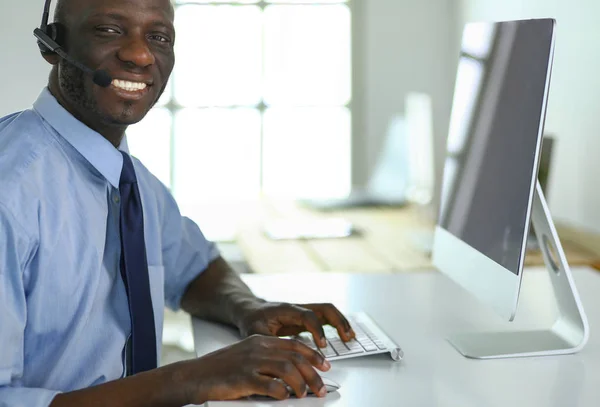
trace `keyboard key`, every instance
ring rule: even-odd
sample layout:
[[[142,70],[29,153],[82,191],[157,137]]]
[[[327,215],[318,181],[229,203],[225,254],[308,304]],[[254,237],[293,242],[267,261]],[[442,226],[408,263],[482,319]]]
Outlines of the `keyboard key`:
[[[328,344],[326,348],[322,348],[320,349],[323,356],[327,358],[337,356],[337,354],[330,344]]]
[[[364,327],[362,327],[361,332],[363,334],[367,336],[372,339],[376,336],[371,332],[371,331]]]
[[[378,348],[374,343],[373,341],[367,338],[366,339],[358,341],[364,348],[367,351],[374,351],[378,349]]]
[[[347,349],[338,352],[339,357],[340,356],[343,356],[353,354],[365,353],[363,349],[358,350],[352,350],[345,348]]]
[[[379,349],[378,348],[373,342],[369,343],[361,343],[366,351],[369,352],[375,351]]]
[[[347,341],[346,346],[351,350],[362,350],[363,348],[359,342],[355,340],[352,340],[348,342]]]
[[[374,334],[362,323],[350,320],[350,322],[356,334],[355,339],[348,342],[342,341],[338,334],[336,329],[327,325],[323,327],[327,343],[327,348],[318,348],[315,344],[311,334],[305,332],[293,338],[298,340],[313,349],[317,350],[327,358],[333,358],[339,356],[343,356],[364,353],[374,352],[378,350],[386,350],[387,348],[381,340]]]
[[[339,354],[346,353],[349,351],[348,347],[340,340],[334,340],[336,339],[330,341],[331,345],[335,351]]]
[[[342,340],[339,338],[335,337],[333,338],[329,338],[329,341],[331,345],[335,348],[337,345],[346,346]]]

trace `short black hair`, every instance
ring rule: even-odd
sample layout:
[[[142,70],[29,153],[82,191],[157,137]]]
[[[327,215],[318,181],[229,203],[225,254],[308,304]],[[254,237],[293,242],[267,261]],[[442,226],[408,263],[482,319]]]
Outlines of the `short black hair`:
[[[67,24],[69,11],[68,10],[71,0],[57,0],[54,12],[54,22],[59,23],[65,25]],[[170,4],[172,5],[174,4],[174,0],[170,0]]]

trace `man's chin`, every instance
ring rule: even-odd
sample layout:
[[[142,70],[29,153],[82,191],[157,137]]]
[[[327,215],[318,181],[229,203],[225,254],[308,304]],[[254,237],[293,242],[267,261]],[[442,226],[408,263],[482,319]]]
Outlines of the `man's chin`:
[[[109,120],[110,124],[114,125],[115,126],[128,126],[133,125],[140,122],[144,117],[144,116],[140,117],[126,117],[112,118]]]
[[[145,110],[141,112],[136,111],[132,109],[125,109],[119,112],[114,112],[111,114],[105,115],[105,123],[115,126],[127,126],[135,124],[141,121],[147,115],[148,111]]]
[[[128,126],[139,122],[145,117],[152,106],[151,102],[153,99],[152,95],[148,94],[140,100],[125,100],[119,97],[109,90],[106,89],[96,90],[96,103],[99,108],[99,112],[101,112],[105,123],[115,126]]]

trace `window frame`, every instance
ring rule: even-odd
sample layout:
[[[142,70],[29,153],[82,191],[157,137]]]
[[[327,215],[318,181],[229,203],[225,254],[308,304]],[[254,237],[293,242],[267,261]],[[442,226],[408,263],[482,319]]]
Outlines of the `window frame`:
[[[233,0],[222,1],[200,0],[196,1],[190,0],[174,0],[173,5],[175,10],[180,7],[193,5],[204,6],[257,6],[264,12],[266,7],[274,5],[316,5],[329,6],[337,4],[347,5],[350,15],[350,99],[343,105],[334,105],[335,107],[346,108],[350,115],[350,132],[349,137],[350,163],[349,176],[351,186],[357,177],[356,163],[365,161],[364,153],[367,148],[356,148],[359,143],[365,145],[364,137],[356,129],[361,128],[364,122],[361,115],[356,112],[357,96],[355,89],[359,88],[357,77],[364,71],[359,66],[360,56],[365,54],[359,51],[358,33],[355,29],[358,25],[355,9],[360,0],[301,1],[295,0],[280,0],[275,3],[262,0],[255,2],[244,3]],[[174,83],[171,77],[168,84],[169,90],[169,99],[163,103],[157,104],[156,108],[166,109],[171,114],[171,123],[169,137],[169,180],[171,192],[176,184],[175,158],[176,148],[176,129],[175,122],[177,114],[182,110],[191,108],[198,109],[208,109],[217,108],[224,109],[249,108],[256,109],[263,121],[266,110],[272,107],[276,107],[280,105],[267,105],[262,94],[259,103],[253,106],[246,105],[208,106],[192,107],[179,104],[176,100],[174,93]],[[264,167],[263,163],[264,151],[264,126],[261,126],[259,146],[259,194],[264,193]],[[304,105],[301,107],[319,107],[319,105]],[[360,152],[360,157],[355,153]]]

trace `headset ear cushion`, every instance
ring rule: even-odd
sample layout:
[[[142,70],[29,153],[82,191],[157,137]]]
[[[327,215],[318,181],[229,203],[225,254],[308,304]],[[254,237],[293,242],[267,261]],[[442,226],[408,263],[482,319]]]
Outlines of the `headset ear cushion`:
[[[66,34],[66,30],[64,26],[60,23],[53,23],[48,25],[48,35],[56,42],[63,47],[64,43]]]
[[[58,23],[52,23],[47,26],[46,30],[46,34],[54,41],[58,44],[62,46],[64,44],[65,34],[65,28],[62,24]],[[43,54],[48,55],[54,54],[54,52],[50,51],[45,45],[38,41],[38,45],[40,49]]]

